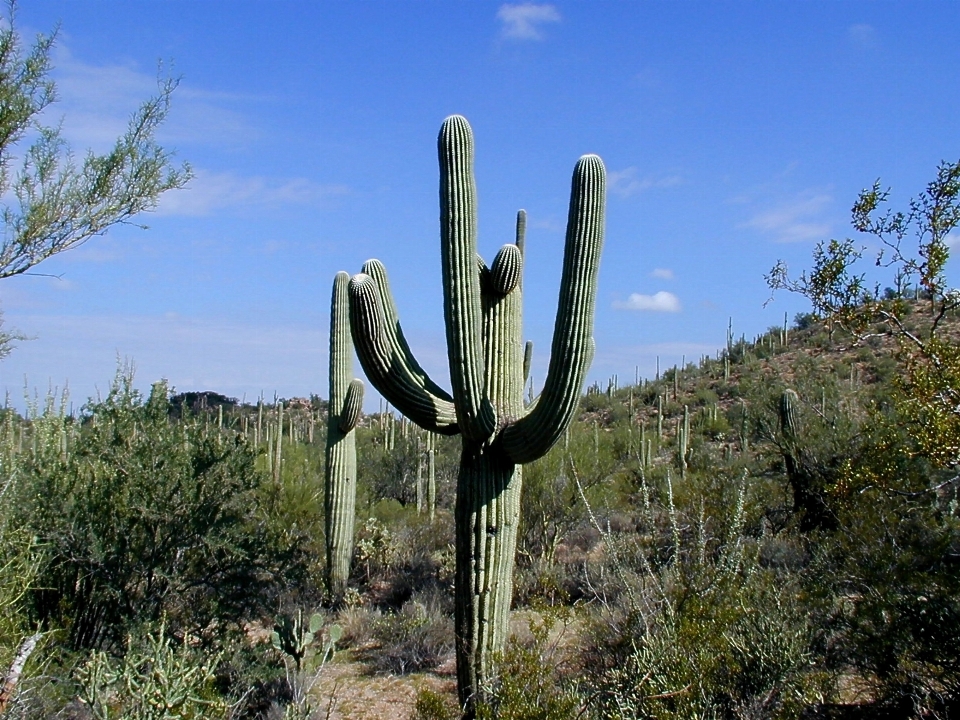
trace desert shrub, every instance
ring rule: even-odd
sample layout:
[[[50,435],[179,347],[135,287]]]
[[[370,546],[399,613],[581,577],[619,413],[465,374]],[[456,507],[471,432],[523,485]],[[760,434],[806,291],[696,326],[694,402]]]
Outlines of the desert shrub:
[[[960,578],[954,558],[960,553],[960,521],[956,515],[955,489],[952,497],[908,496],[869,491],[869,502],[843,507],[838,532],[823,536],[816,547],[807,586],[812,599],[821,598],[819,606],[811,602],[824,636],[822,640],[828,662],[839,670],[855,673],[878,701],[911,716],[950,717],[950,713],[936,714],[960,699]]]
[[[172,718],[193,719],[227,717],[229,706],[215,691],[215,679],[219,656],[193,650],[187,642],[174,644],[162,625],[156,628],[147,627],[130,637],[126,651],[121,659],[116,659],[102,651],[94,651],[77,672],[81,700],[89,709],[95,720],[165,720]]]
[[[597,718],[707,718],[798,717],[804,706],[823,697],[827,678],[813,668],[813,633],[803,610],[799,586],[785,574],[762,568],[757,560],[758,543],[744,533],[747,485],[745,478],[736,493],[726,495],[733,504],[718,513],[707,504],[677,500],[669,483],[661,503],[655,503],[645,489],[646,518],[637,536],[607,534],[609,569],[624,587],[618,595],[605,595],[604,610],[593,625],[592,648],[586,666],[591,703]]]
[[[33,610],[41,621],[64,628],[71,648],[119,648],[128,628],[166,616],[170,632],[186,632],[216,644],[225,624],[260,615],[287,584],[305,581],[306,567],[303,532],[277,518],[277,491],[254,467],[256,452],[242,437],[199,421],[169,421],[166,384],[157,382],[146,400],[133,387],[129,375],[119,375],[105,401],[87,404],[81,418],[82,426],[67,452],[36,456],[24,469],[16,517],[39,541],[46,552],[33,595]]]
[[[429,593],[413,598],[403,605],[399,612],[384,614],[374,625],[374,635],[380,647],[372,656],[372,666],[378,671],[400,674],[435,668],[452,654],[454,647],[453,621],[451,616],[443,611],[444,602]]]
[[[512,636],[504,651],[496,660],[498,669],[490,703],[480,705],[477,710],[477,720],[573,720],[582,716],[584,701],[564,662],[559,646],[563,634],[555,632],[559,617],[549,612],[528,621],[529,637]],[[570,613],[564,613],[567,620]]]
[[[425,687],[420,687],[417,692],[415,703],[414,713],[410,720],[459,720],[461,714],[455,696],[445,695]]]

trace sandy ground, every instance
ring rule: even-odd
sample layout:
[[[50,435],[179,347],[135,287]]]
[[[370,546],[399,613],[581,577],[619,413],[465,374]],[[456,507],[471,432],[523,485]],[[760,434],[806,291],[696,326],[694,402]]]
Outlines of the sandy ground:
[[[436,673],[417,673],[403,676],[381,675],[371,675],[364,664],[355,662],[335,662],[325,667],[312,694],[320,710],[312,716],[317,720],[408,720],[413,714],[417,692],[421,687],[456,696],[456,677],[448,672],[452,668],[443,667]]]

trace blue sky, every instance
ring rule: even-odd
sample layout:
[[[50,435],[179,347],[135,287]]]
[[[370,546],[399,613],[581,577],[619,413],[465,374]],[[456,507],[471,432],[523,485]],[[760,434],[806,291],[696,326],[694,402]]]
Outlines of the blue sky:
[[[165,196],[158,211],[142,218],[150,229],[118,228],[36,268],[58,277],[16,277],[0,283],[6,325],[33,337],[0,364],[0,382],[16,402],[24,389],[69,386],[76,405],[108,386],[120,358],[134,362],[140,387],[164,376],[178,390],[211,390],[237,397],[327,395],[327,332],[332,276],[378,256],[387,266],[406,333],[423,365],[446,383],[439,267],[437,132],[447,114],[465,114],[475,130],[481,254],[489,260],[512,235],[516,210],[526,208],[529,220],[525,285],[525,336],[535,341],[534,379],[541,382],[547,364],[560,272],[570,173],[580,154],[599,153],[608,169],[607,224],[596,323],[597,354],[589,381],[653,375],[658,355],[663,368],[723,346],[728,320],[748,337],[808,309],[802,299],[779,294],[772,304],[762,276],[781,257],[796,271],[807,267],[816,241],[852,236],[848,212],[859,190],[881,177],[899,207],[926,185],[939,161],[960,159],[960,43],[960,4],[948,2],[569,2],[531,3],[420,1],[227,2],[21,1],[16,22],[28,36],[61,26],[54,57],[61,100],[51,109],[76,151],[105,148],[140,102],[155,90],[158,64],[182,79],[160,140],[193,166],[196,176],[187,189]]]

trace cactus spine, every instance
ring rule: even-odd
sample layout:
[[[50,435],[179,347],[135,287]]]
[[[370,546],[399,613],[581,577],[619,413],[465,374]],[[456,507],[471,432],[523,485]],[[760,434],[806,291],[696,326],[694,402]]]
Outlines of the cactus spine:
[[[352,358],[353,347],[349,317],[348,274],[340,271],[334,279],[331,306],[329,369],[329,396],[326,455],[325,510],[326,553],[326,585],[331,601],[336,604],[342,599],[349,577],[351,559],[353,552],[357,467],[354,429],[358,423],[362,406],[364,388],[361,380],[353,379]]]
[[[518,214],[517,242],[502,247],[489,268],[478,259],[472,129],[463,117],[452,116],[444,122],[437,142],[441,174],[441,256],[446,334],[452,393],[446,393],[427,377],[404,342],[381,264],[370,260],[350,282],[351,318],[361,364],[373,384],[403,413],[426,430],[443,434],[462,434],[462,451],[456,498],[456,645],[459,695],[466,717],[471,717],[494,675],[493,656],[502,649],[507,635],[520,498],[522,464],[541,458],[563,435],[573,418],[593,354],[593,323],[605,201],[605,171],[599,156],[582,156],[574,170],[559,302],[548,371],[540,395],[528,410],[523,406],[523,344],[521,330],[524,213]]]

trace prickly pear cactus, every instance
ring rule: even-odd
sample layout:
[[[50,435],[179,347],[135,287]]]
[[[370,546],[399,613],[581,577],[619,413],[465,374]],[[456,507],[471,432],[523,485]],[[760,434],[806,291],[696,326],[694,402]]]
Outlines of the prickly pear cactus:
[[[403,336],[383,265],[372,260],[350,281],[351,321],[359,358],[368,378],[395,407],[423,428],[440,434],[462,434],[462,452],[456,499],[456,643],[459,696],[469,718],[493,677],[493,657],[504,645],[508,627],[523,464],[540,458],[559,440],[574,417],[594,350],[593,330],[597,277],[604,230],[605,170],[599,156],[585,155],[577,162],[573,175],[560,294],[548,372],[539,397],[526,409],[524,405],[524,347],[521,324],[525,213],[518,213],[516,241],[501,247],[489,267],[477,255],[473,132],[464,117],[452,116],[444,122],[437,142],[441,174],[441,256],[446,334],[452,393],[448,393],[431,380],[415,360]]]
[[[326,554],[326,585],[331,601],[336,605],[342,598],[348,582],[353,551],[357,465],[354,429],[360,417],[364,388],[361,381],[353,378],[352,362],[353,346],[350,327],[348,287],[350,278],[346,272],[338,272],[334,280],[331,307],[329,367],[329,399],[326,456],[325,504]]]
[[[315,613],[309,619],[307,624],[305,624],[302,610],[298,610],[296,616],[284,615],[276,621],[274,630],[271,634],[271,642],[274,648],[292,658],[298,671],[301,667],[305,656],[316,635],[323,626],[323,617]]]

